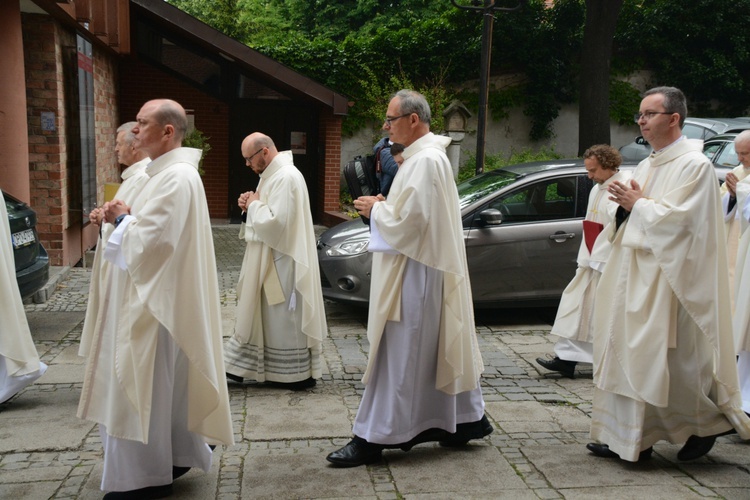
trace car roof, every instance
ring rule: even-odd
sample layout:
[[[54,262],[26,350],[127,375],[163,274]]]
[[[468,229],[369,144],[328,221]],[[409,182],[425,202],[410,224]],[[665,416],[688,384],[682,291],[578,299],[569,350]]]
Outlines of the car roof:
[[[750,129],[750,117],[722,118],[695,118],[689,117],[685,119],[685,123],[690,123],[702,126],[716,132],[717,134],[735,130],[738,131]]]

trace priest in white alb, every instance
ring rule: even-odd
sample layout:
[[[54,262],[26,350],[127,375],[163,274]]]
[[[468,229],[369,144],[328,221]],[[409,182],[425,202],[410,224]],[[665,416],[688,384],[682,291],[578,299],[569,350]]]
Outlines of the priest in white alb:
[[[370,218],[371,237],[369,251],[373,252],[372,275],[367,333],[370,346],[368,365],[362,380],[365,388],[353,427],[354,438],[345,446],[329,454],[326,459],[337,467],[353,467],[381,460],[382,449],[399,448],[406,451],[418,443],[437,441],[444,446],[464,446],[469,440],[482,438],[494,430],[485,415],[480,382],[483,365],[477,342],[458,194],[451,165],[444,151],[452,139],[430,133],[431,110],[423,95],[410,90],[401,90],[390,100],[384,126],[392,142],[404,144],[403,161],[387,198],[368,196],[354,200],[359,214]]]
[[[322,374],[321,359],[322,342],[327,330],[309,197],[304,177],[294,165],[292,151],[279,152],[271,138],[261,133],[254,133],[245,138],[241,147],[246,164],[261,177],[257,190],[243,193],[237,202],[244,213],[240,236],[247,244],[237,289],[237,310],[235,332],[225,345],[225,360],[228,379],[239,382],[248,379],[271,383],[294,391],[313,387]]]
[[[106,492],[104,499],[162,498],[172,492],[172,481],[194,467],[209,471],[212,459],[212,445],[233,444],[233,433],[222,353],[222,327],[215,256],[206,196],[198,170],[201,150],[180,147],[187,128],[187,117],[180,103],[162,98],[145,103],[137,115],[136,146],[153,158],[146,168],[149,179],[128,207],[121,199],[104,204],[105,220],[115,226],[102,255],[110,264],[110,271],[100,293],[101,310],[93,332],[77,416],[98,423],[105,455],[101,487]]]
[[[709,453],[718,436],[735,431],[743,438],[750,438],[750,420],[742,410],[732,332],[725,239],[718,184],[713,166],[702,152],[702,141],[689,140],[680,133],[688,110],[683,92],[673,87],[657,87],[646,92],[636,118],[644,137],[655,151],[639,164],[630,183],[613,182],[609,187],[610,196],[618,205],[610,257],[599,282],[598,295],[609,299],[594,311],[594,389],[590,451],[599,457],[616,457],[633,462],[650,457],[653,445],[660,440],[683,445],[676,457],[680,460],[692,460]]]
[[[611,247],[606,228],[613,223],[617,205],[609,199],[607,188],[614,181],[623,182],[630,178],[630,173],[618,170],[622,160],[618,150],[608,145],[594,145],[586,150],[583,155],[585,167],[589,178],[595,183],[590,192],[586,214],[583,224],[583,235],[577,259],[578,266],[574,277],[563,292],[552,329],[550,333],[560,337],[554,348],[555,355],[552,359],[536,358],[537,363],[546,369],[559,372],[565,376],[573,378],[577,363],[593,363],[593,331],[591,324],[597,296],[596,289],[602,272],[608,258]]]
[[[32,338],[16,279],[14,259],[8,215],[2,191],[0,191],[0,356],[0,403],[5,402],[43,375],[48,367],[40,359]]]
[[[115,226],[104,221],[104,210],[100,207],[91,211],[89,217],[91,222],[100,227],[99,238],[96,247],[90,280],[88,300],[79,350],[79,356],[88,357],[95,326],[101,305],[100,294],[109,271],[109,263],[102,258],[103,250]],[[119,199],[129,204],[140,191],[145,183],[149,178],[144,170],[151,159],[141,150],[134,147],[135,136],[131,132],[137,122],[128,122],[118,127],[116,134],[115,151],[119,164],[125,167],[121,174],[122,181],[115,194],[113,199]]]

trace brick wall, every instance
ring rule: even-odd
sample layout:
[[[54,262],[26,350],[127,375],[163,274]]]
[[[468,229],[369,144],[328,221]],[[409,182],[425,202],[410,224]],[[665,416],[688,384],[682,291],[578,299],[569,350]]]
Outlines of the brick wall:
[[[68,226],[69,197],[63,195],[68,191],[67,171],[64,167],[68,160],[68,152],[65,141],[66,117],[63,74],[61,69],[63,56],[61,45],[64,36],[50,16],[23,14],[24,63],[26,76],[29,153],[29,165],[31,204],[38,216],[37,228],[40,238],[48,251],[52,265],[61,265],[64,261],[64,228]],[[44,132],[41,127],[41,112],[54,112],[56,130]]]
[[[194,115],[195,127],[206,135],[211,148],[203,163],[204,174],[203,181],[208,201],[210,217],[223,219],[228,218],[229,109],[226,104],[207,95],[178,79],[150,65],[133,58],[127,58],[120,63],[120,96],[121,122],[134,120],[142,104],[149,100],[159,98],[169,98],[178,102],[187,109],[193,109]]]
[[[324,152],[320,160],[319,171],[323,173],[318,177],[318,189],[322,196],[317,197],[320,201],[317,209],[321,215],[322,223],[330,227],[346,219],[341,215],[340,208],[341,166],[341,139],[342,117],[333,115],[329,109],[321,113],[319,122],[320,128],[320,150]]]
[[[115,58],[102,53],[100,49],[94,46],[94,92],[96,143],[97,206],[103,205],[104,184],[108,182],[121,182],[120,170],[115,149],[116,131],[119,126],[118,69]]]

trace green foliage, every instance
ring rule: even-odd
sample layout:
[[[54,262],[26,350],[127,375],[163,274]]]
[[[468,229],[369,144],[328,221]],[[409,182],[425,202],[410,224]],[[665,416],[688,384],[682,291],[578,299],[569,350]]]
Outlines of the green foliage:
[[[206,136],[198,129],[194,129],[187,133],[184,138],[182,144],[183,147],[188,147],[202,150],[201,158],[200,159],[198,169],[200,176],[204,175],[205,171],[203,168],[203,162],[206,156],[211,149],[211,147],[208,141],[211,138]]]
[[[405,86],[427,93],[436,119],[432,129],[438,130],[444,104],[457,95],[474,113],[477,108],[477,92],[455,89],[479,78],[482,15],[457,9],[444,0],[210,0],[167,0],[172,4],[255,49],[347,96],[354,104],[344,123],[344,132],[349,134],[382,121],[389,94]],[[623,2],[613,49],[610,116],[619,123],[628,123],[638,100],[635,89],[615,78],[641,68],[654,71],[654,83],[681,87],[688,96],[691,115],[741,115],[750,107],[750,31],[745,28],[750,15],[750,1],[708,0],[640,0]],[[495,120],[507,118],[509,109],[520,105],[531,121],[530,138],[538,140],[551,138],[551,126],[563,105],[575,102],[578,96],[581,50],[587,0],[556,0],[549,9],[543,0],[529,0],[520,11],[495,13],[491,68],[493,74],[524,74],[524,83],[502,89],[490,88],[488,105]]]
[[[614,79],[610,79],[610,118],[619,124],[624,125],[632,124],[634,111],[638,109],[641,99],[639,91],[628,82]]]
[[[490,171],[510,165],[534,161],[540,161],[563,158],[560,154],[555,152],[553,148],[543,148],[538,150],[524,149],[518,152],[511,152],[507,157],[502,153],[494,155],[489,154],[485,155],[484,170],[486,172]],[[459,168],[458,179],[458,183],[462,182],[474,176],[476,169],[476,155],[471,152],[466,152],[470,157],[463,166]]]

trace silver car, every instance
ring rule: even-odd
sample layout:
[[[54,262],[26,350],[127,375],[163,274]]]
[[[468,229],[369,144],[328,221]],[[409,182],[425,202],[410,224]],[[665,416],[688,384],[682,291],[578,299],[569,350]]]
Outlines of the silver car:
[[[750,117],[738,117],[736,118],[686,118],[682,131],[687,138],[706,140],[718,134],[734,132],[739,132],[746,129],[750,129]],[[620,152],[624,161],[639,161],[645,158],[651,153],[652,149],[648,142],[642,136],[638,136],[634,141],[620,148]]]
[[[582,236],[582,224],[592,183],[588,178],[581,159],[519,164],[484,173],[458,185],[467,255],[475,308],[556,305],[564,289],[575,273],[577,255]],[[322,234],[318,242],[318,253],[324,297],[339,301],[367,304],[369,298],[371,257],[367,250],[370,229],[359,220],[353,220],[334,227]]]

